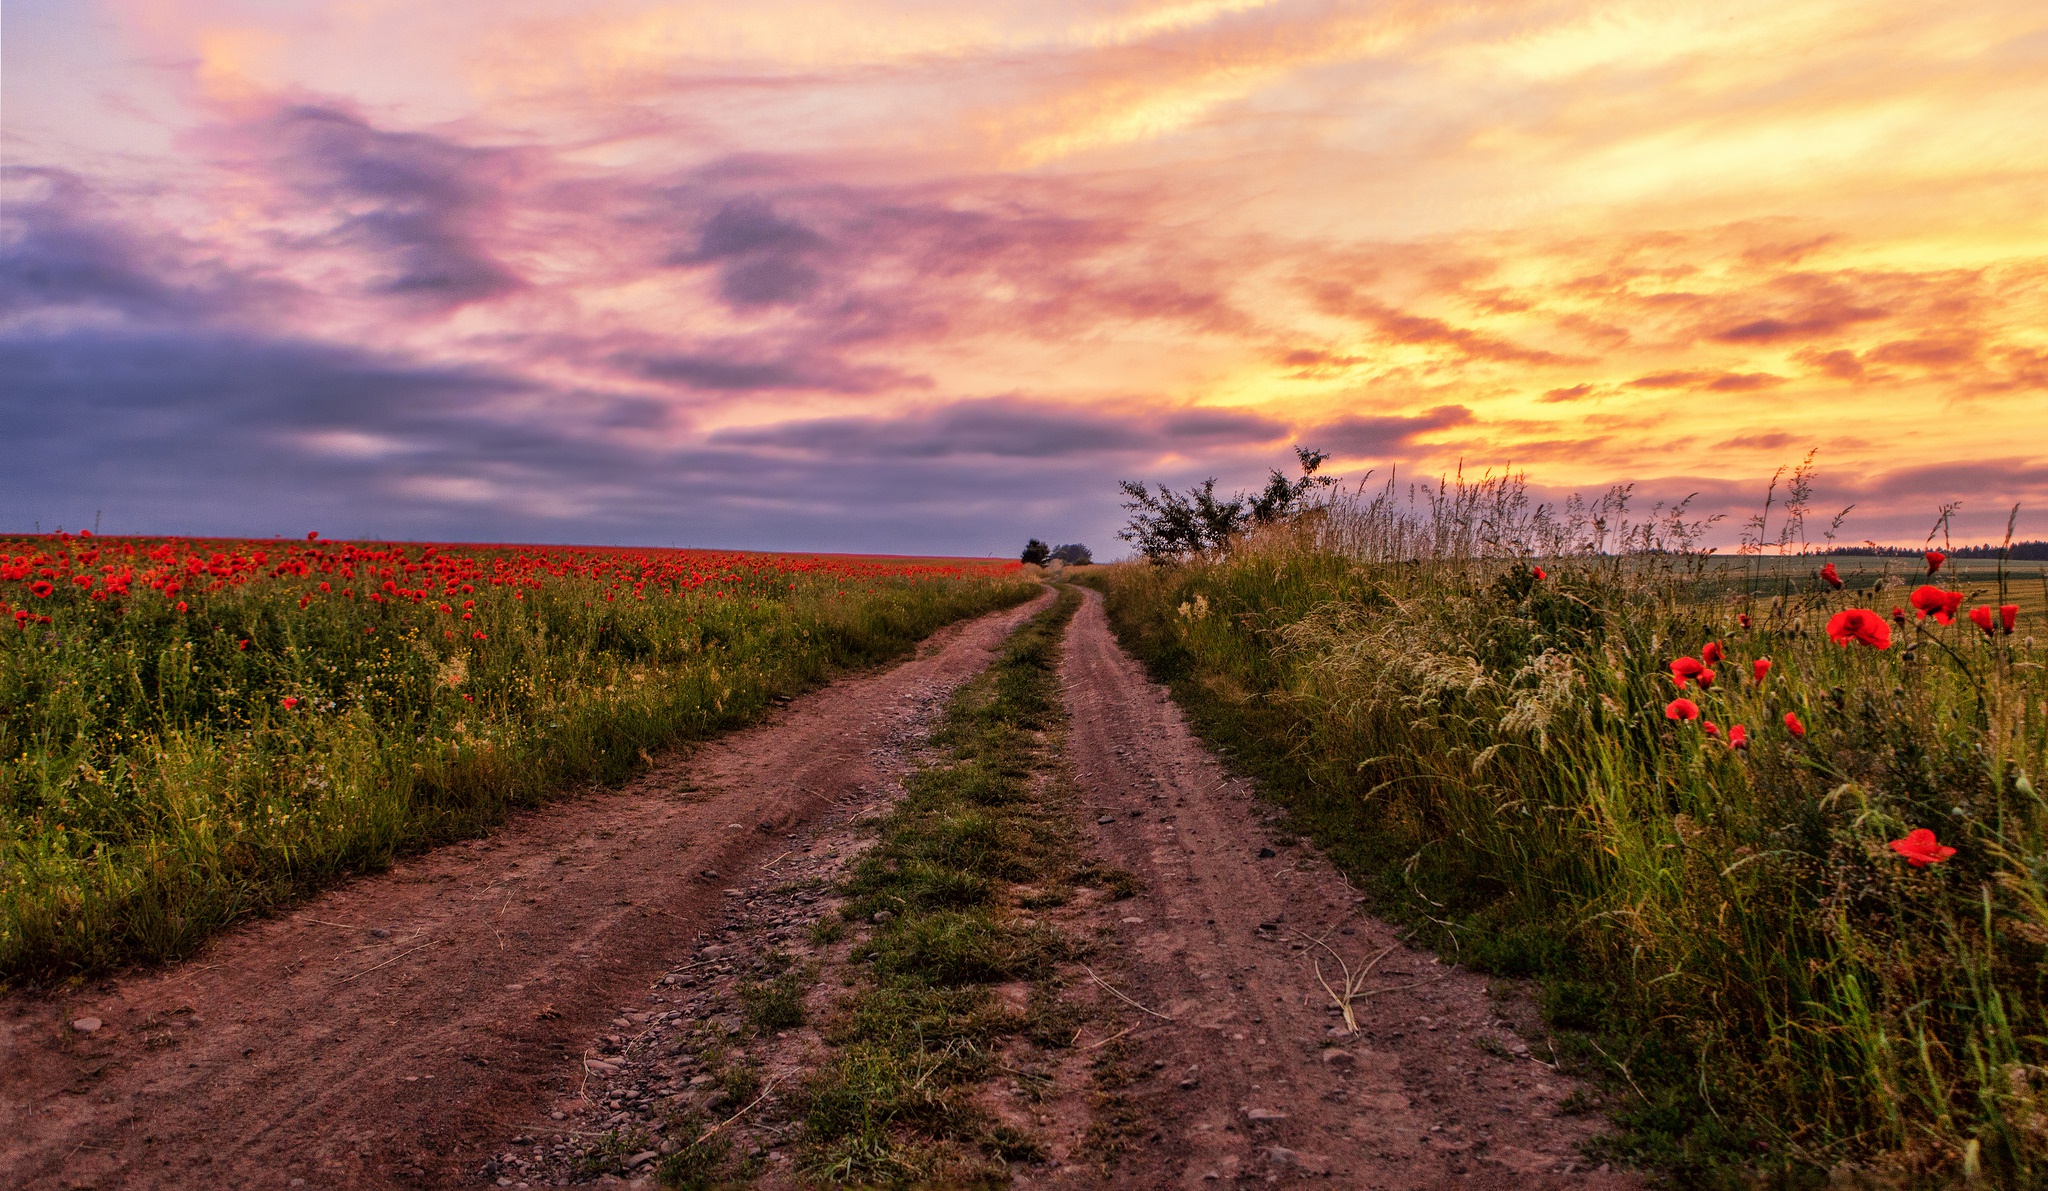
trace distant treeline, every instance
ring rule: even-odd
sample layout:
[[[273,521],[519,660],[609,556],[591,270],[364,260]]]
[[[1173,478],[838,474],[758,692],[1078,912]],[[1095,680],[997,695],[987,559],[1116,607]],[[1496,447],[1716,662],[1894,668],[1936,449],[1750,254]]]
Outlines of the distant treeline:
[[[1827,554],[1854,556],[1888,556],[1921,557],[1924,547],[1890,547],[1867,545],[1852,546],[1838,546],[1823,552]],[[2006,553],[2006,548],[1998,545],[1982,544],[1974,546],[1960,546],[1945,551],[1953,559],[1995,559]],[[2030,540],[2012,543],[2008,557],[2015,560],[2048,560],[2048,541]]]

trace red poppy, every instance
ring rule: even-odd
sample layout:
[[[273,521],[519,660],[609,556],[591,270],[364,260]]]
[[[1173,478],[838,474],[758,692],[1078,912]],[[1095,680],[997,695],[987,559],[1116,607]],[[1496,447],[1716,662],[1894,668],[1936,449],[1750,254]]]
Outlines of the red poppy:
[[[38,598],[48,599],[53,595],[55,590],[54,585],[47,581],[38,580],[30,585],[30,593]]]
[[[1677,686],[1682,690],[1689,680],[1705,670],[1705,666],[1697,659],[1687,656],[1676,659],[1669,663],[1669,669]]]
[[[239,650],[245,651],[249,648],[250,640],[244,639],[239,641],[238,646]]]
[[[1895,605],[1892,611],[1892,619],[1894,623],[1902,627],[1906,624],[1906,614],[1904,609]]]
[[[1712,721],[1703,721],[1702,726],[1705,735],[1712,738],[1718,738],[1720,734],[1720,730],[1716,724]]]
[[[1839,645],[1845,646],[1854,641],[1878,650],[1888,649],[1891,643],[1891,627],[1885,620],[1872,611],[1865,609],[1849,609],[1836,614],[1827,622],[1826,633]]]
[[[2000,605],[1999,612],[2002,627],[2005,634],[2010,635],[2015,631],[2018,611],[2018,606],[2014,604]]]
[[[1960,592],[1949,592],[1930,585],[1923,585],[1910,593],[1909,602],[1922,620],[1931,614],[1940,624],[1947,625],[1953,623],[1955,614],[1960,607],[1963,597]]]
[[[1784,717],[1784,724],[1794,737],[1805,737],[1807,730],[1805,726],[1795,712],[1787,712]]]
[[[1821,578],[1827,582],[1833,589],[1840,589],[1843,585],[1843,581],[1837,572],[1834,564],[1830,562],[1823,567],[1820,573]]]
[[[1993,609],[1987,606],[1981,606],[1970,610],[1967,617],[1989,637],[1995,633],[1995,615]]]
[[[1748,613],[1738,613],[1738,625],[1743,629],[1749,629],[1753,623]]]
[[[1715,672],[1710,669],[1703,669],[1695,676],[1695,680],[1703,690],[1711,689],[1715,679]]]
[[[477,631],[472,634],[472,638],[479,641],[488,640],[487,634],[481,631]]]
[[[311,541],[316,540],[319,536],[318,531],[309,531],[306,536],[306,540]]]
[[[179,601],[175,606],[175,610],[180,613],[184,613],[189,611],[189,607],[186,601]]]
[[[1711,666],[1720,663],[1725,657],[1725,653],[1722,647],[1716,642],[1709,642],[1703,648],[1701,654],[1702,661],[1707,665]]]
[[[1909,832],[1903,839],[1891,841],[1889,847],[1905,858],[1908,864],[1917,868],[1943,862],[1956,854],[1957,849],[1939,844],[1934,832],[1924,827]]]
[[[299,704],[299,699],[293,696],[286,696],[281,699],[281,706],[287,710],[292,710]]]
[[[1757,658],[1752,665],[1753,678],[1755,683],[1761,685],[1764,681],[1773,664],[1769,658]]]
[[[1700,710],[1697,704],[1686,698],[1678,698],[1669,703],[1665,709],[1665,718],[1677,721],[1691,721],[1699,718]]]
[[[1930,550],[1923,553],[1927,566],[1927,575],[1932,576],[1940,569],[1947,559],[1947,555],[1943,552]]]
[[[1532,568],[1534,578],[1539,582],[1547,580],[1547,574],[1540,566]]]
[[[1731,748],[1742,750],[1746,750],[1748,746],[1748,735],[1746,729],[1743,725],[1736,725],[1729,728],[1728,743]]]

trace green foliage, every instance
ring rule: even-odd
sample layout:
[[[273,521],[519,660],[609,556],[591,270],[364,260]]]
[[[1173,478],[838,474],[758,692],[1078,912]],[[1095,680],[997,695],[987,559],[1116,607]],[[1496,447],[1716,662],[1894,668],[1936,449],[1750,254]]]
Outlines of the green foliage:
[[[1856,605],[1888,612],[1919,575],[1858,574],[1837,594],[1788,560],[1725,564],[1683,553],[1545,558],[1546,579],[1523,560],[1456,557],[1421,563],[1331,546],[1371,539],[1372,525],[1256,538],[1224,557],[1171,568],[1125,564],[1095,571],[1121,637],[1170,683],[1204,734],[1281,800],[1390,915],[1415,923],[1449,955],[1497,972],[1540,976],[1552,1021],[1582,1032],[1581,1058],[1614,1079],[1612,1103],[1628,1131],[1616,1148],[1700,1179],[1728,1164],[1789,1173],[1864,1162],[1910,1180],[1978,1171],[2006,1186],[2048,1185],[2048,800],[2048,660],[2024,634],[1991,639],[1967,623],[1910,622],[1891,651],[1835,645],[1822,630],[1832,611]],[[1740,752],[1663,712],[1676,691],[1666,665],[1713,642],[1729,651],[1712,692],[1687,691],[1722,728],[1745,724],[1752,743]],[[1947,864],[1911,868],[1887,844],[1922,826],[1959,851]],[[1744,680],[1757,657],[1776,663],[1763,685]],[[1799,740],[1782,723],[1791,711],[1811,730]]]
[[[1037,587],[1012,579],[862,579],[863,591],[841,592],[841,577],[776,574],[641,602],[614,580],[565,578],[532,588],[478,586],[461,634],[428,603],[310,600],[311,583],[266,582],[189,592],[189,614],[160,599],[50,601],[53,625],[0,631],[0,980],[45,981],[190,953],[211,931],[304,894],[344,873],[380,869],[399,854],[488,830],[511,807],[533,805],[583,782],[620,781],[658,749],[740,725],[838,670],[895,658],[942,624],[1026,599]]]

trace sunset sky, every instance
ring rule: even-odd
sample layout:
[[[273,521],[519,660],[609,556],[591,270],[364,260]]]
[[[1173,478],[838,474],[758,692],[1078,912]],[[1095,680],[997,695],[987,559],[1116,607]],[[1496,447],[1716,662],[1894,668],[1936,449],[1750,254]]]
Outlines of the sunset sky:
[[[1643,503],[1699,492],[1695,507],[1746,517],[1773,471],[1818,447],[1820,505],[1855,504],[1844,537],[1918,544],[1944,501],[1962,501],[1957,539],[1998,538],[2016,501],[2022,536],[2048,537],[2048,7],[2038,0],[1655,3],[1224,0],[705,0],[4,0],[0,302],[0,531],[101,524],[104,532],[279,533],[1011,554],[1028,534],[1117,554],[1118,478],[1255,484],[1301,442],[1352,478],[1518,468],[1547,496],[1633,481]]]

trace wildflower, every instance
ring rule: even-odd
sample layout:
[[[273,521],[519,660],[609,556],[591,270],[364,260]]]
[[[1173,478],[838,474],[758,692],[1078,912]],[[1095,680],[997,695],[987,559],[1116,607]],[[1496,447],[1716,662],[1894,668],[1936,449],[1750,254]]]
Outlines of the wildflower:
[[[297,697],[291,696],[284,696],[281,700],[282,707],[286,710],[291,710],[296,708],[300,701]]]
[[[1547,580],[1547,574],[1540,566],[1532,568],[1534,578],[1539,582]],[[795,588],[793,583],[792,588]]]
[[[1891,628],[1884,619],[1868,609],[1850,609],[1835,614],[1827,623],[1826,632],[1837,644],[1845,646],[1854,641],[1878,650],[1888,649],[1891,643]]]
[[[1752,627],[1752,620],[1748,613],[1739,613],[1737,618],[1739,627],[1746,630]]]
[[[2014,604],[2000,605],[1999,614],[2003,631],[2006,635],[2010,635],[2015,631],[2018,611],[2018,606]]]
[[[1716,642],[1708,642],[1701,651],[1701,659],[1708,666],[1716,665],[1725,659],[1725,653],[1722,647]]]
[[[1923,553],[1927,566],[1926,575],[1933,576],[1947,560],[1947,555],[1943,552],[1930,550]]]
[[[32,614],[25,610],[17,610],[14,614],[14,619],[18,625],[25,627],[27,622],[31,620]]]
[[[1728,743],[1731,748],[1739,750],[1746,750],[1748,746],[1748,736],[1745,725],[1734,725],[1728,731]]]
[[[1909,865],[1917,868],[1943,862],[1956,854],[1957,849],[1939,844],[1934,832],[1924,827],[1909,832],[1903,839],[1891,841],[1889,847],[1904,857]]]
[[[1765,657],[1756,659],[1752,664],[1753,681],[1760,686],[1764,681],[1773,664],[1769,658]]]
[[[1892,611],[1892,621],[1901,627],[1904,627],[1906,620],[1906,614],[1904,609],[1895,605]]]
[[[316,540],[319,536],[318,531],[309,531],[306,536],[306,540],[311,541]]]
[[[1996,616],[1992,608],[1985,606],[1971,609],[1968,615],[1969,620],[1983,631],[1987,637],[1994,635],[1996,623]]]
[[[1715,679],[1715,671],[1702,668],[1694,678],[1702,690],[1707,690],[1711,688]]]
[[[1702,727],[1705,735],[1711,738],[1718,738],[1720,735],[1720,730],[1716,724],[1712,721],[1702,721]]]
[[[1807,734],[1807,729],[1795,712],[1787,712],[1784,717],[1785,726],[1795,738],[1802,738]]]
[[[1830,561],[1821,570],[1820,577],[1824,580],[1833,588],[1839,590],[1843,585],[1843,581],[1837,572],[1834,564]]]
[[[243,639],[238,642],[237,650],[245,651],[249,648],[250,642],[248,639]]]
[[[1932,614],[1941,625],[1953,624],[1955,614],[1960,607],[1963,597],[1960,592],[1948,592],[1930,585],[1923,585],[1910,594],[1909,602],[1917,611],[1921,620]]]
[[[189,604],[185,601],[178,601],[175,606],[175,610],[180,613],[185,613],[189,611]]]
[[[1689,699],[1681,697],[1670,702],[1665,709],[1665,718],[1676,721],[1691,721],[1699,718],[1700,712],[1698,705]]]
[[[1706,668],[1703,663],[1689,656],[1677,658],[1669,663],[1669,668],[1675,682],[1680,689],[1684,689],[1690,679],[1696,676]]]
[[[46,599],[54,595],[55,588],[49,581],[39,580],[30,585],[30,593],[38,598]]]
[[[331,592],[331,587],[330,583],[324,581],[318,584],[318,590],[323,594]]]
[[[473,640],[483,641],[488,639],[487,634],[481,631],[477,631],[472,634]]]

